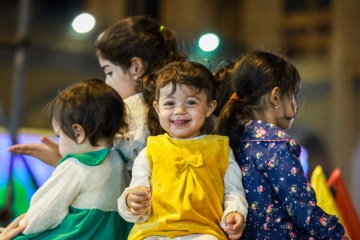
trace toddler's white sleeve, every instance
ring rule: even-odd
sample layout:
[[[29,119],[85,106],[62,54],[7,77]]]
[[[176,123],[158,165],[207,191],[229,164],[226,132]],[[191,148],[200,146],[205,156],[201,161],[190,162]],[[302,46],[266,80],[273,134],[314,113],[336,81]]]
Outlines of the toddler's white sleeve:
[[[137,158],[135,159],[134,164],[132,170],[132,177],[129,188],[128,186],[125,190],[122,194],[118,200],[118,211],[122,218],[129,222],[133,222],[140,223],[145,222],[149,218],[151,210],[151,202],[149,207],[141,216],[133,215],[127,205],[126,200],[129,193],[131,189],[136,187],[143,186],[150,188],[151,172],[147,157],[146,156],[146,148],[144,148],[139,154]]]
[[[224,229],[226,226],[226,215],[231,212],[237,212],[243,215],[245,221],[247,216],[248,210],[248,202],[247,204],[245,193],[242,182],[242,175],[241,170],[236,161],[233,152],[231,148],[229,148],[229,161],[227,169],[225,175],[223,179],[224,183],[224,209],[223,216],[221,221],[221,225]]]

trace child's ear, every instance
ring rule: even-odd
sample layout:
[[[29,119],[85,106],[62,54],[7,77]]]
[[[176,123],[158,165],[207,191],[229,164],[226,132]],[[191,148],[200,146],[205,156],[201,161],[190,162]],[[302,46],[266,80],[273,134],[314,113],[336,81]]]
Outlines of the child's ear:
[[[210,117],[211,115],[214,111],[217,105],[217,101],[215,100],[213,100],[209,102],[208,105],[206,113],[206,118]]]
[[[156,110],[157,114],[159,114],[159,107],[157,101],[154,101],[153,104],[154,109]]]
[[[279,106],[280,100],[280,91],[279,87],[275,87],[275,89],[274,87],[271,93],[270,99],[272,104],[275,106]]]
[[[76,142],[79,144],[83,143],[85,141],[86,135],[85,137],[85,132],[83,128],[80,124],[73,124],[72,127],[74,134],[76,138]]]

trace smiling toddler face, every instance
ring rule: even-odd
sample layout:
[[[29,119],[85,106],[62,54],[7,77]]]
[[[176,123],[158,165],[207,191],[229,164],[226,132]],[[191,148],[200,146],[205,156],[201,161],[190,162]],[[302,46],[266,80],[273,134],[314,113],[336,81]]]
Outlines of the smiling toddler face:
[[[198,92],[196,88],[183,85],[177,85],[174,94],[172,84],[170,83],[160,89],[159,100],[158,102],[154,102],[154,106],[159,116],[160,123],[164,130],[172,137],[181,138],[185,139],[200,136],[200,130],[206,118],[211,115],[212,111],[209,106],[206,95],[203,91]]]

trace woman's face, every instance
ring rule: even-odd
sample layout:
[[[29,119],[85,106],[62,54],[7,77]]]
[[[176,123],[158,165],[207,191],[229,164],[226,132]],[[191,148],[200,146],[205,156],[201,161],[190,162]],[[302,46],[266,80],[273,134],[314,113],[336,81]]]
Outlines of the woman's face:
[[[106,76],[105,82],[110,86],[112,87],[118,92],[122,99],[125,99],[136,94],[137,93],[135,89],[135,88],[137,84],[135,80],[135,76],[133,76],[128,72],[130,71],[126,71],[121,67],[119,66],[114,64],[108,60],[103,58],[99,55],[99,63],[104,72]]]

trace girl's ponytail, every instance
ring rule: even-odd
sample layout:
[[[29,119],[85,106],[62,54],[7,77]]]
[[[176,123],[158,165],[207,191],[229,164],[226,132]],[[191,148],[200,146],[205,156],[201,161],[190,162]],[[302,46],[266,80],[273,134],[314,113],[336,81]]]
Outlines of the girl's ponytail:
[[[214,73],[215,85],[215,98],[217,102],[216,110],[212,113],[218,118],[222,109],[228,101],[234,91],[233,89],[232,76],[231,77],[233,67],[234,67],[235,62],[229,61],[225,61],[221,63],[222,67],[218,68],[218,70]]]
[[[240,108],[239,104],[240,102],[239,101],[234,99],[230,99],[224,106],[219,116],[215,129],[215,133],[220,135],[224,135],[229,137],[229,144],[233,151],[236,157],[238,155],[239,151],[240,142],[241,136],[244,130],[244,126],[240,124],[236,116],[239,112],[239,108]]]

